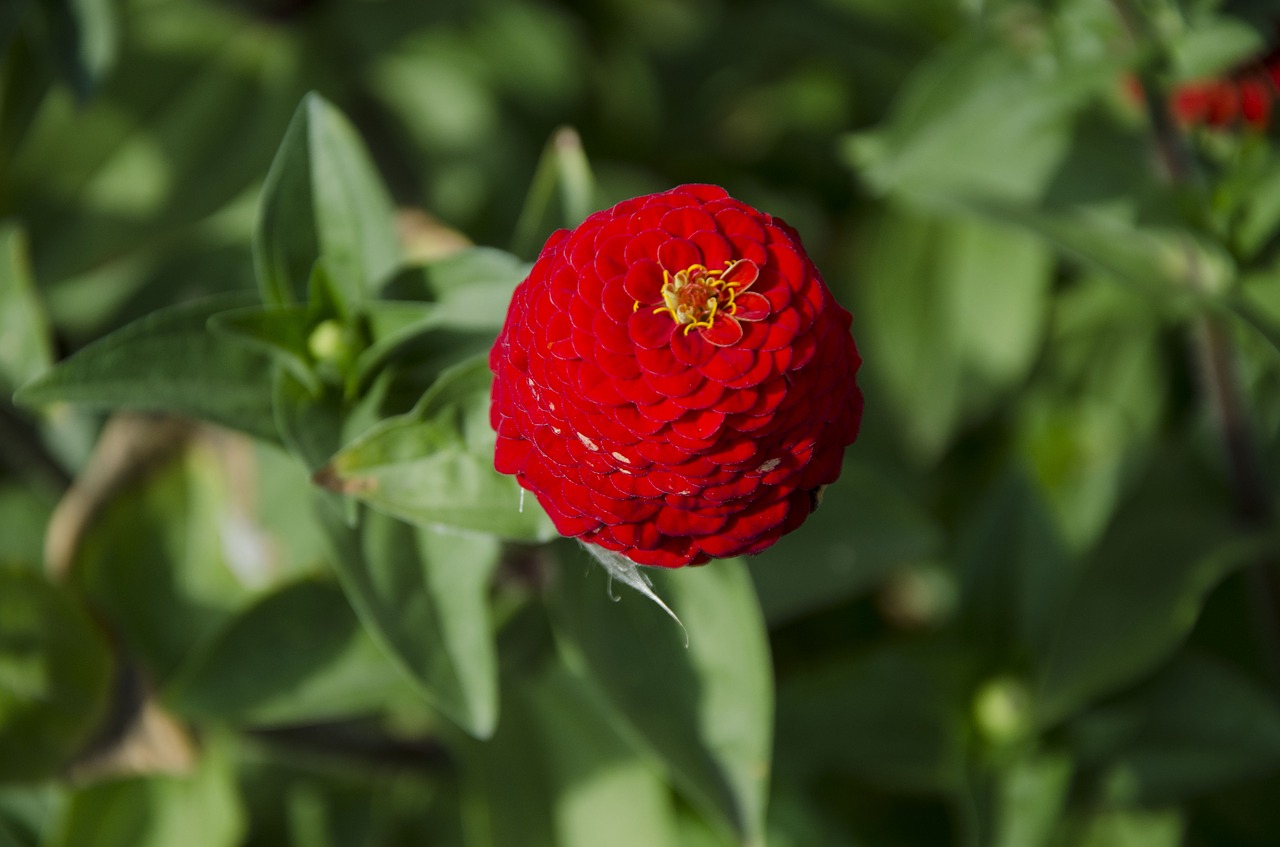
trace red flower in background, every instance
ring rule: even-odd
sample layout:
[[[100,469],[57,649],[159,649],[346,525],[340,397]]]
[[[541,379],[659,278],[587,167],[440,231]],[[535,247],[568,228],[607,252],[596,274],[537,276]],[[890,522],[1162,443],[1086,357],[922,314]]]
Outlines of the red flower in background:
[[[1175,88],[1170,97],[1170,108],[1174,116],[1183,124],[1191,126],[1204,125],[1220,128],[1232,127],[1239,121],[1262,131],[1268,127],[1273,103],[1280,95],[1280,48],[1275,48],[1262,57],[1239,68],[1224,78],[1204,80],[1184,83]]]
[[[629,200],[591,216],[574,230],[553,233],[526,280],[516,289],[505,324],[489,356],[494,380],[490,418],[498,436],[495,465],[536,495],[561,532],[624,554],[638,564],[677,567],[762,550],[801,524],[812,510],[818,490],[838,478],[844,448],[856,439],[863,403],[855,379],[860,360],[849,330],[852,318],[833,298],[793,229],[707,185],[690,185]]]

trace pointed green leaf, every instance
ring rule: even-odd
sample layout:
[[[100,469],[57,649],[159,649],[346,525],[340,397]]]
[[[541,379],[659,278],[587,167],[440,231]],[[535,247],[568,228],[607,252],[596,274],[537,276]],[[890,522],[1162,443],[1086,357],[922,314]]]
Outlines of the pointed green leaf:
[[[557,664],[529,687],[527,695],[544,748],[549,783],[552,789],[552,813],[557,835],[556,844],[565,847],[592,847],[606,843],[614,847],[661,847],[674,844],[671,800],[668,790],[653,767],[620,732],[617,717],[599,699],[598,693]]]
[[[495,437],[487,416],[492,375],[483,356],[454,367],[442,375],[413,412],[386,421],[341,450],[316,477],[324,485],[415,524],[482,532],[513,540],[540,541],[555,537],[554,527],[532,497],[526,500],[514,478],[499,474],[493,467]]]
[[[183,414],[220,423],[262,438],[275,439],[275,428],[271,406],[267,359],[212,331],[206,326],[212,316],[245,303],[243,296],[216,297],[159,310],[82,349],[16,392],[15,402],[30,406],[66,402],[102,409],[141,409]]]
[[[238,614],[178,671],[163,696],[173,709],[191,718],[258,725],[315,723],[376,712],[415,694],[405,677],[392,665],[362,629],[338,586],[327,582],[309,579],[283,586]]]
[[[112,671],[112,659],[102,633],[69,595],[28,570],[0,564],[0,750],[0,782],[33,781],[54,776],[80,748],[105,715]]]
[[[770,766],[773,696],[768,644],[762,617],[745,563],[740,560],[722,560],[706,567],[670,572],[656,568],[648,570],[657,592],[688,627],[688,648],[682,631],[660,609],[639,596],[625,593],[619,603],[609,603],[603,570],[593,567],[583,576],[582,553],[568,556],[551,600],[557,631],[570,662],[601,690],[615,712],[666,768],[673,783],[703,814],[750,846],[763,843],[765,807]]]
[[[394,229],[392,203],[355,129],[333,105],[313,92],[304,98],[291,122],[264,186],[254,244],[255,265],[264,302],[269,305],[288,305],[305,300],[312,267],[322,257],[335,282],[340,300],[338,307],[345,315],[353,312],[376,286],[381,284],[402,260]]]
[[[1104,789],[1118,804],[1139,801],[1145,804],[1174,802],[1230,786],[1234,782],[1275,772],[1280,766],[1280,712],[1271,693],[1235,669],[1207,657],[1194,655],[1180,658],[1134,693],[1084,715],[1070,727],[1074,747],[1080,750],[1085,764],[1102,771]]]
[[[512,295],[517,285],[527,277],[530,266],[513,255],[493,248],[479,247],[461,251],[442,259],[417,267],[406,268],[388,285],[385,295],[390,298],[413,300],[427,300],[437,305],[438,311],[444,321],[456,327],[488,329],[496,333],[505,320]]]
[[[1086,567],[1064,591],[1056,612],[1043,618],[1033,649],[1037,677],[1033,697],[1041,723],[1053,724],[1091,701],[1147,673],[1174,650],[1192,628],[1209,591],[1229,572],[1254,556],[1276,548],[1276,537],[1242,537],[1232,532],[1231,521],[1184,458],[1167,454],[1103,537]]]
[[[939,217],[896,208],[882,217],[872,237],[860,279],[858,312],[860,316],[859,344],[896,414],[909,450],[922,462],[934,461],[948,445],[960,424],[987,411],[1000,396],[1025,378],[1039,352],[1045,328],[1052,264],[1046,249],[1031,236],[983,222]]]
[[[38,300],[30,270],[25,233],[15,221],[0,222],[0,383],[10,388],[19,386],[48,369],[52,362],[50,330],[46,316]]]
[[[270,307],[254,306],[226,311],[211,318],[209,325],[212,330],[234,338],[252,349],[267,354],[289,370],[293,376],[315,395],[320,391],[319,379],[312,368],[307,345],[314,318],[307,306],[295,305],[286,307]]]
[[[544,240],[556,229],[575,227],[597,208],[595,182],[578,133],[571,128],[563,127],[554,132],[544,148],[513,237],[513,252],[523,256],[535,256]]]
[[[358,528],[349,528],[329,503],[320,512],[333,552],[333,564],[353,608],[367,629],[408,673],[435,707],[475,737],[488,737],[497,723],[497,676],[495,650],[488,612],[488,582],[502,549],[495,539],[481,535],[457,535],[409,525],[377,512],[364,510]]]

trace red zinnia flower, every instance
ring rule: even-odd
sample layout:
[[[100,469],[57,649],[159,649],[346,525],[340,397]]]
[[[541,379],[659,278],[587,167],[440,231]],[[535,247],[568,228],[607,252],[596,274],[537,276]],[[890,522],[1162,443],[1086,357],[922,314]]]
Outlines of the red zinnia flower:
[[[850,333],[851,315],[836,303],[792,228],[732,198],[716,186],[690,185],[627,201],[591,216],[574,230],[553,233],[527,278],[515,291],[504,328],[489,356],[494,380],[490,418],[498,435],[495,465],[536,495],[561,532],[618,552],[639,564],[675,567],[762,550],[801,524],[812,509],[819,489],[838,478],[844,448],[856,438],[863,400],[854,380],[860,360]]]

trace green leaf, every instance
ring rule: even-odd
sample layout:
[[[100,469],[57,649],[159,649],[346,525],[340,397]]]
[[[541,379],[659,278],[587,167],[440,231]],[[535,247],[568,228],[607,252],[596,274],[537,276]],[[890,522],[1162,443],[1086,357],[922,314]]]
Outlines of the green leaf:
[[[308,306],[295,305],[286,307],[272,307],[252,306],[223,312],[212,317],[209,322],[210,328],[217,333],[222,333],[241,342],[251,349],[266,354],[288,369],[297,381],[301,383],[313,394],[319,394],[321,389],[318,378],[312,367],[308,341],[315,319]]]
[[[176,711],[197,720],[209,719],[257,726],[290,723],[314,723],[381,711],[391,704],[414,696],[413,690],[364,632],[339,588],[335,584],[309,579],[285,585],[237,615],[181,667],[164,693],[164,700]]]
[[[1054,42],[1054,20],[1046,16],[1025,20],[1020,27],[975,27],[937,52],[909,76],[884,127],[848,139],[845,154],[877,190],[932,202],[968,197],[998,197],[1027,200],[1038,196],[1066,152],[1073,112],[1092,95],[1111,87],[1121,69],[1119,60],[1101,50],[1072,55],[1062,48],[1070,39]],[[1028,40],[1042,44],[1042,49],[1027,49]]]
[[[251,593],[229,566],[225,535],[232,510],[222,458],[204,449],[189,449],[129,481],[95,512],[75,551],[71,574],[96,611],[104,615],[132,654],[140,658],[154,680],[162,685],[196,645],[216,633],[236,608],[247,600]]]
[[[0,485],[0,527],[4,527],[4,532],[0,534],[0,562],[22,566],[37,572],[43,567],[44,555],[45,530],[55,505],[52,497],[45,497],[31,486]]]
[[[211,332],[206,325],[212,316],[244,303],[243,297],[218,297],[158,310],[87,346],[17,391],[14,401],[28,406],[67,402],[102,409],[140,409],[184,414],[220,423],[269,440],[275,437],[268,382],[265,377],[269,361],[234,341]]]
[[[512,540],[541,541],[556,537],[553,525],[532,497],[527,502],[514,478],[500,474],[492,467],[495,437],[487,416],[492,376],[484,357],[478,357],[448,370],[422,399],[415,411],[386,421],[340,450],[317,476],[319,482],[389,514],[422,526],[444,527],[488,533]]]
[[[10,786],[0,788],[0,844],[4,847],[39,847],[44,843],[54,824],[61,816],[65,802],[65,794],[51,783]]]
[[[112,659],[103,637],[87,614],[65,593],[29,571],[0,564],[0,750],[0,782],[37,780],[55,775],[79,749],[104,716],[112,673]]]
[[[1093,700],[1147,673],[1175,649],[1196,622],[1204,598],[1220,579],[1251,556],[1275,547],[1276,539],[1239,537],[1231,532],[1231,519],[1222,513],[1221,504],[1205,494],[1204,481],[1176,454],[1166,454],[1103,538],[1084,570],[1065,592],[1058,613],[1045,618],[1033,646],[1036,677],[1034,701],[1041,724],[1053,724]]]
[[[1071,737],[1085,764],[1101,770],[1103,788],[1111,802],[1155,804],[1175,802],[1229,786],[1235,782],[1273,772],[1280,766],[1280,711],[1270,693],[1239,672],[1207,657],[1192,656],[1181,658],[1132,695],[1085,714],[1070,727]]]
[[[1016,469],[1002,476],[988,494],[981,500],[974,515],[964,524],[957,551],[962,597],[963,629],[986,661],[998,664],[1021,658],[1039,635],[1045,618],[1057,612],[1064,592],[1070,583],[1074,567],[1033,485]]]
[[[557,228],[576,226],[597,208],[595,182],[578,133],[571,128],[563,127],[554,132],[544,149],[513,235],[513,252],[522,256],[535,256],[544,240]]]
[[[1052,267],[1049,255],[1037,241],[1017,232],[976,221],[942,218],[892,208],[877,224],[860,278],[858,312],[860,317],[859,345],[895,412],[908,448],[922,462],[933,462],[949,444],[959,424],[985,413],[999,396],[1025,378],[1038,353],[1043,337]]]
[[[1058,754],[1043,754],[1022,757],[1000,771],[998,784],[999,812],[994,847],[1046,847],[1050,845],[1066,802],[1072,775],[1072,762],[1068,757]]]
[[[684,622],[689,640],[661,609],[631,593],[616,605],[608,602],[604,573],[593,566],[585,579],[580,573],[580,552],[560,575],[551,599],[555,628],[569,661],[603,692],[611,707],[668,770],[671,781],[703,814],[747,844],[762,844],[770,754],[773,702],[769,653],[764,624],[745,564],[739,560],[720,561],[706,567],[673,572],[649,569],[656,591]]]
[[[1065,847],[1177,847],[1183,843],[1184,827],[1182,814],[1176,810],[1132,810],[1121,809],[1103,811],[1079,819],[1071,832],[1073,836],[1058,840]]]
[[[404,269],[388,286],[385,295],[389,298],[428,300],[438,305],[437,313],[446,324],[461,328],[489,329],[495,332],[503,325],[514,290],[528,275],[531,266],[509,253],[492,248],[478,247],[465,250],[422,266]]]
[[[254,244],[255,266],[264,303],[270,306],[292,305],[305,299],[312,266],[322,257],[335,281],[340,313],[350,314],[402,261],[395,235],[392,203],[355,129],[333,105],[313,92],[305,97],[291,121],[264,186]]]
[[[846,459],[841,478],[824,491],[821,507],[797,532],[747,562],[766,618],[772,627],[842,602],[877,585],[893,569],[927,560],[942,551],[942,532],[933,519],[896,487],[893,481],[851,457]]]
[[[407,672],[434,706],[474,737],[491,735],[497,722],[497,675],[495,650],[488,612],[488,582],[502,550],[498,542],[489,536],[448,534],[423,527],[414,527],[377,512],[364,510],[358,528],[349,528],[330,504],[320,513],[333,551],[333,563],[350,603],[369,632]]]
[[[617,718],[599,698],[598,693],[557,664],[528,687],[527,694],[541,741],[552,794],[552,815],[556,832],[555,843],[561,847],[595,847],[606,843],[614,847],[661,847],[674,844],[671,798],[658,774],[620,731]]]
[[[72,796],[63,821],[48,843],[49,847],[78,847],[89,844],[102,847],[236,847],[245,831],[245,822],[232,771],[222,750],[214,744],[206,749],[195,772],[186,776],[157,776],[96,783],[78,791]]]
[[[518,696],[511,685],[503,685],[502,720],[492,737],[482,742],[466,738],[458,739],[454,746],[458,750],[463,828],[467,847],[560,847],[553,818],[554,797],[548,778],[548,751],[526,698]]]
[[[21,385],[48,369],[52,362],[50,330],[46,316],[37,296],[27,253],[27,241],[23,230],[15,221],[2,221],[0,225],[0,383],[11,388]]]
[[[834,769],[895,790],[951,791],[960,786],[963,770],[964,720],[959,698],[947,676],[956,658],[952,652],[886,646],[863,657],[830,661],[791,676],[780,687],[778,698],[778,771],[811,775]]]
[[[53,0],[42,4],[52,48],[62,75],[82,101],[87,100],[114,62],[117,50],[118,38],[116,12],[112,0]]]

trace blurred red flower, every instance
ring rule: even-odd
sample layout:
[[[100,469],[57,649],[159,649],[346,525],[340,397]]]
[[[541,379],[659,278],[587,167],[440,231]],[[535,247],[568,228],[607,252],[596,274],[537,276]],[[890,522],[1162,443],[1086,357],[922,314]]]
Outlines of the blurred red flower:
[[[623,554],[638,564],[677,567],[762,550],[802,523],[814,507],[819,489],[839,476],[844,448],[856,439],[863,403],[855,378],[860,359],[850,333],[851,315],[837,304],[791,227],[732,198],[716,186],[688,185],[629,200],[591,216],[574,230],[553,233],[526,280],[516,290],[503,328],[489,356],[494,382],[490,418],[498,435],[495,466],[535,494],[560,531]]]

